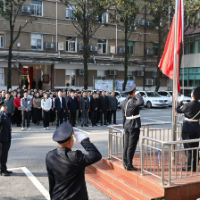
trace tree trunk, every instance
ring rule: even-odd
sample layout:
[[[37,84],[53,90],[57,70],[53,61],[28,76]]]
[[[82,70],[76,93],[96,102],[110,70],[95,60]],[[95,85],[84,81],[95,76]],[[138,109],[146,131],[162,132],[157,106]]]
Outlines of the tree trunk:
[[[84,89],[88,89],[88,56],[87,47],[87,45],[88,47],[87,42],[85,42],[84,47]]]
[[[127,90],[126,89],[127,80],[128,66],[128,17],[126,17],[125,24],[125,51],[124,66],[124,76],[123,91]]]

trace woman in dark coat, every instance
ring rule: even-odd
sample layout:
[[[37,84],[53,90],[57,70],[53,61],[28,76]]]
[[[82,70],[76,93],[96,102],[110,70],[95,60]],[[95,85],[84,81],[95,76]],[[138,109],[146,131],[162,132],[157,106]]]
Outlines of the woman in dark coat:
[[[42,113],[41,102],[42,98],[41,100],[39,93],[36,93],[36,97],[33,99],[34,111],[34,116],[33,120],[36,121],[36,126],[40,125],[40,121],[42,120]]]

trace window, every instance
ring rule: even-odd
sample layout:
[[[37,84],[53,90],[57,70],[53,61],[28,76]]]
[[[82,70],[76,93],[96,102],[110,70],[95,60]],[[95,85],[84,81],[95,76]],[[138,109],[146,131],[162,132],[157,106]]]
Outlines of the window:
[[[98,53],[102,54],[107,53],[107,40],[105,39],[98,39]]]
[[[3,86],[5,85],[4,72],[4,68],[0,68],[0,78],[1,82],[0,80],[0,85]]]
[[[31,15],[38,16],[42,16],[43,15],[42,10],[42,1],[32,0],[31,1]]]
[[[134,80],[133,73],[132,71],[128,71],[127,74],[127,79],[130,80]]]
[[[105,79],[106,75],[106,72],[102,70],[97,70],[97,78],[100,79]]]
[[[75,5],[68,5],[70,6],[66,7],[66,19],[74,19],[75,17],[74,18],[74,13],[76,8]]]
[[[128,54],[133,55],[134,55],[134,42],[132,41],[128,41]]]
[[[200,41],[196,41],[196,40],[200,40],[200,36],[198,36],[196,37],[186,38],[185,41],[186,45],[185,43],[185,54],[191,54],[200,53]]]
[[[66,37],[66,51],[69,52],[76,52],[76,38],[74,37]]]
[[[43,39],[42,35],[38,34],[31,34],[31,49],[33,49],[42,50],[43,46],[42,44],[44,42],[42,41]]]
[[[0,35],[0,48],[3,48],[4,46],[4,35]]]
[[[153,48],[155,57],[156,56],[158,56],[158,43],[153,43]]]
[[[108,23],[108,13],[107,12],[103,13],[101,16],[97,16],[96,18],[96,21],[100,23]]]

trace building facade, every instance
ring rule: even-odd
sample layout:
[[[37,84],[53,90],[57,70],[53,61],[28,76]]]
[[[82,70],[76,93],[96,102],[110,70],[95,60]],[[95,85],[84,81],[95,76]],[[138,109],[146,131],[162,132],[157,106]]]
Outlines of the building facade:
[[[83,70],[83,46],[82,38],[77,37],[74,25],[71,23],[74,19],[72,11],[73,4],[68,8],[62,3],[52,0],[27,0],[21,10],[20,14],[17,18],[16,28],[35,15],[38,18],[25,27],[21,33],[20,37],[14,45],[13,54],[12,77],[12,82],[13,88],[18,87],[23,87],[27,78],[28,80],[30,89],[33,78],[37,82],[41,79],[43,82],[43,89],[58,88],[83,88],[84,83]],[[112,23],[108,13],[105,13],[97,18],[97,23],[108,23],[108,27],[99,28],[98,30],[90,41],[89,49],[90,55],[88,66],[89,72],[89,89],[95,89],[95,80],[112,80],[115,86],[117,81],[123,80],[124,76],[124,69],[123,62],[125,50],[123,38],[124,34],[120,27]],[[140,13],[137,17],[136,24],[138,25],[132,29],[128,44],[130,56],[128,70],[128,79],[134,81],[137,85],[139,89],[154,90],[156,85],[157,77],[156,72],[158,37],[156,29],[150,26],[151,15],[148,13]],[[0,72],[1,80],[0,89],[6,88],[7,76],[7,59],[10,33],[8,21],[0,17]],[[171,90],[171,84],[168,78],[161,76],[161,89],[166,89]],[[108,12],[112,12],[111,8]],[[144,21],[144,14],[146,19]]]

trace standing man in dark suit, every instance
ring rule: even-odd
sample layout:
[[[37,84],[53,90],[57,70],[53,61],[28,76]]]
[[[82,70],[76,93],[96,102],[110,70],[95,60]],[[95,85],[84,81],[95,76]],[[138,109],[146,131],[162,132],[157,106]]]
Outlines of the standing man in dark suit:
[[[183,104],[184,96],[181,96],[181,100],[180,104],[177,108],[177,112],[180,113],[184,113],[185,117],[183,122],[182,135],[182,139],[184,140],[199,139],[200,135],[200,126],[199,122],[200,116],[200,101],[199,103],[200,97],[200,87],[196,87],[192,92],[191,95],[192,101],[186,104]],[[182,170],[185,171],[190,171],[188,170],[196,171],[198,167],[199,161],[199,159],[198,150],[191,150],[187,151],[187,148],[195,148],[199,147],[199,142],[196,142],[192,143],[184,143],[184,148],[186,149],[187,163],[187,167],[183,167]],[[198,161],[197,159],[198,156]]]
[[[6,114],[7,108],[4,104],[4,102],[1,102],[0,107],[1,107],[0,116],[0,164],[1,176],[11,176],[9,175],[13,172],[9,171],[7,171],[7,167],[6,165],[8,156],[8,152],[10,148],[11,144],[11,123],[10,119]]]
[[[144,105],[144,101],[140,93],[136,90],[136,86],[135,84],[131,86],[124,93],[128,93],[128,97],[122,102],[122,104],[123,126],[125,131],[125,141],[123,153],[123,160],[124,168],[128,171],[135,171],[138,169],[133,166],[132,162],[136,148],[138,140],[139,140],[140,131],[141,123],[140,116],[139,111],[140,113],[140,106]]]
[[[71,96],[68,101],[68,107],[67,105],[68,109],[69,114],[70,112],[71,119],[71,123],[72,127],[75,127],[76,115],[77,111],[79,107],[77,98],[75,97],[74,96],[74,91],[71,91]]]
[[[88,127],[87,123],[88,119],[88,113],[90,109],[90,103],[88,98],[86,92],[83,92],[83,95],[80,100],[80,104],[81,120],[81,127],[83,127],[83,125],[87,127]]]
[[[72,126],[68,123],[65,122],[56,130],[53,136],[53,140],[58,143],[59,146],[55,149],[49,152],[46,157],[46,166],[48,174],[49,186],[49,191],[51,200],[68,200],[66,199],[75,200],[88,200],[88,196],[87,191],[85,179],[85,168],[90,165],[98,161],[102,158],[101,154],[92,142],[81,133],[79,132],[74,132]],[[84,149],[89,153],[85,154],[78,150],[71,150],[74,144],[74,137],[76,138],[76,142],[82,145]]]
[[[57,96],[55,100],[55,104],[56,120],[56,127],[58,128],[59,125],[63,123],[63,120],[64,114],[66,111],[66,102],[64,97],[62,97],[62,91],[59,91],[58,94],[58,98]]]
[[[98,107],[97,102],[96,95],[94,92],[93,97],[90,102],[90,109],[91,115],[92,127],[97,126],[96,122],[97,120],[97,112],[98,108],[97,105]]]
[[[106,97],[105,92],[106,91],[102,91],[102,96],[100,98],[100,114],[101,122],[101,126],[103,126],[103,114],[104,116],[104,125],[107,125],[107,121],[106,123],[107,117],[107,112],[109,108],[109,104],[108,97]]]

